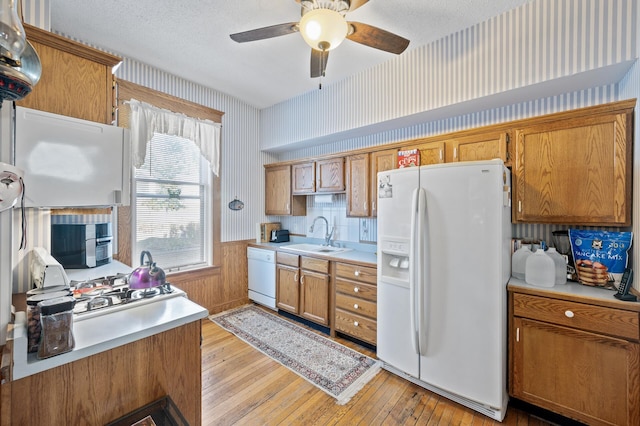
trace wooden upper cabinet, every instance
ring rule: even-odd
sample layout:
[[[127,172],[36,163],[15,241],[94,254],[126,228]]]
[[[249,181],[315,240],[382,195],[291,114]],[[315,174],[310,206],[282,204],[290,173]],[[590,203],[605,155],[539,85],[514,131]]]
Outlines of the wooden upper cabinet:
[[[376,204],[378,193],[378,188],[377,173],[381,171],[390,170],[394,168],[397,160],[397,149],[388,149],[386,150],[357,154],[347,157],[346,167],[347,191],[347,216],[354,217],[362,217],[377,216]]]
[[[452,156],[451,161],[455,162],[462,161],[470,161],[489,160],[499,158],[507,165],[509,160],[507,147],[509,139],[508,133],[504,132],[491,132],[485,133],[484,132],[476,135],[472,135],[456,138],[446,142],[451,146]]]
[[[121,58],[106,53],[44,30],[25,24],[26,35],[39,56],[42,67],[42,75],[30,94],[16,104],[20,106],[101,123],[109,124],[113,121],[114,101],[114,78],[112,73],[113,67],[121,62]]]
[[[558,120],[515,129],[514,204],[514,217],[516,222],[551,223],[580,225],[627,226],[631,225],[632,139],[633,107],[623,111],[615,110],[574,117],[564,113]]]
[[[292,193],[296,195],[302,195],[313,194],[319,192],[333,193],[345,191],[345,161],[343,157],[331,158],[321,160],[302,163],[292,165]]]
[[[295,194],[303,194],[314,193],[316,188],[315,167],[315,162],[306,162],[308,163],[294,164],[292,166],[293,181],[292,184],[292,192]]]
[[[346,166],[347,194],[347,216],[356,217],[366,217],[370,215],[370,186],[369,182],[370,170],[370,161],[368,153],[354,155],[347,157]]]
[[[420,166],[443,163],[446,161],[445,142],[434,142],[422,143],[416,140],[414,145],[403,147],[399,149],[401,150],[418,149],[420,156]]]
[[[302,197],[293,197],[291,191],[291,166],[287,165],[278,165],[274,166],[265,166],[265,215],[306,215],[306,200]]]
[[[316,161],[316,192],[345,192],[345,160],[343,156],[338,158],[331,158],[324,160]]]
[[[397,149],[387,149],[385,150],[372,152],[370,155],[370,171],[371,175],[369,183],[370,187],[370,198],[371,202],[370,215],[375,217],[377,214],[377,209],[378,189],[379,185],[377,177],[378,172],[389,170],[396,168],[397,160]]]

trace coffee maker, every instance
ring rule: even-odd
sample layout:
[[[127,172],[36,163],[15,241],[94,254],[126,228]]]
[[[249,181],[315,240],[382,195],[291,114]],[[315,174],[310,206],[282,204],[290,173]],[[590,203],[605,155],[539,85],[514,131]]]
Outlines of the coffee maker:
[[[570,239],[568,234],[568,230],[558,230],[552,232],[552,240],[557,252],[561,254],[566,260],[567,264],[567,279],[575,281],[576,277],[575,270],[575,263],[572,255]]]

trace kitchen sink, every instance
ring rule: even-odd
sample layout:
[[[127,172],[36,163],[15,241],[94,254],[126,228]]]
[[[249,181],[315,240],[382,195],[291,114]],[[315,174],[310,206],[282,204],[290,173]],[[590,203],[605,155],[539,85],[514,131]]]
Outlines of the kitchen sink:
[[[292,244],[281,247],[284,249],[300,252],[307,253],[325,255],[340,253],[352,250],[353,249],[314,244],[303,243],[299,244]]]

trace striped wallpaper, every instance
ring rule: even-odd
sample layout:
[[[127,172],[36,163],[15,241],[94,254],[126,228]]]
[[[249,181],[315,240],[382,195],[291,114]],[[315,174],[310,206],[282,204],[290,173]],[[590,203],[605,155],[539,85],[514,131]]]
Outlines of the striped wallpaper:
[[[639,72],[637,63],[619,84],[608,83],[573,91],[523,99],[506,96],[499,106],[487,100],[494,95],[514,93],[533,84],[554,81],[563,77],[635,59],[640,41],[637,28],[639,2],[632,0],[535,0],[517,9],[424,46],[420,46],[379,66],[339,82],[263,110],[258,110],[220,91],[198,85],[126,57],[117,73],[117,77],[223,111],[222,210],[220,214],[223,242],[254,238],[255,222],[279,221],[292,229],[306,229],[306,218],[264,217],[263,164],[278,161],[337,152],[427,136],[640,96]],[[28,215],[30,244],[48,246],[49,214],[45,211],[30,211]],[[49,28],[48,0],[25,0],[25,21],[44,28]],[[421,113],[458,105],[470,100],[478,102],[473,110],[416,122],[397,120]],[[538,225],[514,226],[516,236],[549,239],[554,227]],[[339,138],[338,133],[373,125],[390,122],[394,127],[379,129],[373,133]],[[326,137],[331,142],[302,149],[286,148],[286,144]],[[348,226],[375,228],[375,219],[357,221],[339,219]],[[236,197],[245,203],[244,210],[232,211],[226,205]],[[345,235],[375,240],[375,234],[349,231]],[[271,153],[261,151],[278,145],[285,145],[285,152]],[[638,149],[636,149],[635,178],[638,184]],[[634,200],[634,216],[639,217],[638,200]],[[19,225],[18,215],[14,215],[15,226]]]
[[[571,77],[570,84],[584,77],[580,74],[637,59],[638,46],[637,27],[638,2],[634,0],[534,0],[511,11],[426,45],[420,46],[369,70],[319,90],[307,93],[263,110],[261,116],[261,147],[268,151],[307,141],[321,143],[325,140],[336,141],[336,134],[359,130],[365,134],[383,127],[382,123],[397,127],[393,120],[403,119],[413,121],[426,117],[444,114],[441,109],[448,108],[447,116],[456,116],[472,102],[477,105],[499,102],[501,106],[532,101],[541,97],[552,87],[555,96],[559,79]],[[556,105],[563,110],[574,105]],[[485,108],[479,106],[470,113]]]

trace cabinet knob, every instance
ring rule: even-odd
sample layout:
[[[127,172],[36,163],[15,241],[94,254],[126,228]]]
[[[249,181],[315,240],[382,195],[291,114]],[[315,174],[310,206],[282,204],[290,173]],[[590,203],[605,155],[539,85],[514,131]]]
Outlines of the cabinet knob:
[[[359,288],[358,287],[354,287],[354,292],[357,293],[359,292]]]
[[[360,276],[360,271],[358,270],[357,269],[354,273],[355,276]]]
[[[570,310],[566,310],[564,314],[565,314],[565,316],[569,318],[573,318],[574,317],[574,313]]]
[[[304,283],[304,275],[301,275],[300,278],[300,284],[303,285]]]
[[[354,326],[357,327],[359,326],[359,323],[356,321],[354,321]]]
[[[358,304],[354,304],[354,309],[359,309],[359,305]]]
[[[293,279],[295,281],[293,282],[298,282],[298,273],[296,272]]]

